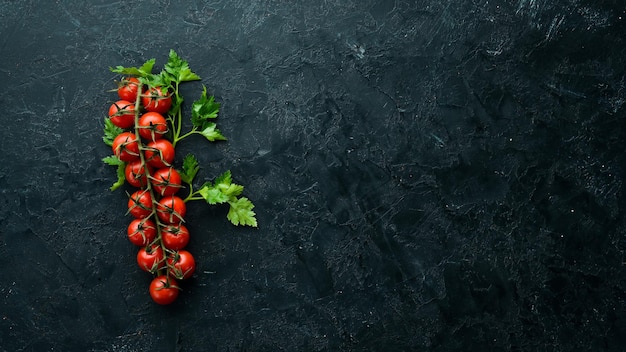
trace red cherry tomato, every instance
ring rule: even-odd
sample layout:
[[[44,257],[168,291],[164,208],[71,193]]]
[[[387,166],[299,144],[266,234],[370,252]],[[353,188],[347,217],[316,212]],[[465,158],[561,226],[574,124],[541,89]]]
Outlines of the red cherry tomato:
[[[127,100],[119,100],[111,105],[108,112],[109,117],[112,123],[118,127],[125,129],[132,127],[134,125],[135,113],[135,105]]]
[[[187,279],[191,277],[195,270],[196,265],[195,260],[192,254],[185,250],[181,250],[168,256],[167,263],[168,269],[170,274],[178,279]]]
[[[150,285],[149,290],[150,295],[154,302],[161,305],[166,305],[170,304],[175,301],[179,293],[179,289],[176,281],[174,278],[163,275],[155,277]]]
[[[134,77],[128,77],[130,78],[125,78],[121,81],[117,91],[118,95],[120,99],[132,102],[136,102],[139,84],[139,80]]]
[[[137,262],[139,267],[144,271],[153,273],[165,266],[165,261],[164,253],[162,249],[159,245],[155,244],[154,245],[147,247],[142,248],[138,251],[137,256]]]
[[[151,182],[155,191],[162,196],[170,196],[175,194],[182,186],[182,180],[180,175],[176,169],[170,167],[168,168],[163,168],[159,169],[152,174]]]
[[[174,225],[169,225],[163,228],[161,232],[163,243],[166,248],[170,250],[176,251],[185,248],[189,242],[190,238],[189,232],[185,225],[181,224]]]
[[[186,214],[186,205],[183,199],[176,196],[168,196],[161,199],[156,208],[158,217],[162,221],[167,224],[178,224],[182,222]]]
[[[138,246],[146,246],[152,242],[156,237],[157,233],[157,229],[155,223],[151,220],[147,218],[142,219],[134,219],[129,225],[127,229],[128,238],[130,242]]]
[[[158,112],[147,112],[140,117],[138,121],[139,135],[144,139],[150,141],[154,141],[162,138],[168,131],[168,127],[166,119]]]
[[[144,154],[148,164],[155,168],[159,168],[170,167],[174,161],[175,155],[175,150],[172,144],[168,140],[164,139],[159,139],[149,143],[146,146],[145,154]]]
[[[148,190],[139,190],[130,195],[128,202],[128,212],[134,217],[138,219],[142,219],[148,217],[152,212],[152,198]]]
[[[146,170],[146,168],[151,175],[153,172],[152,167],[146,164],[147,168],[143,166],[140,159],[136,159],[128,163],[125,168],[125,177],[128,183],[133,186],[138,188],[142,188],[146,186],[148,181]]]
[[[113,153],[121,160],[125,162],[130,162],[139,158],[139,149],[137,141],[137,137],[133,133],[129,132],[122,132],[113,140],[112,147]]]
[[[172,103],[172,98],[168,91],[161,87],[153,87],[143,94],[142,95],[142,104],[147,112],[148,111],[157,112],[161,114],[166,114],[170,108]]]

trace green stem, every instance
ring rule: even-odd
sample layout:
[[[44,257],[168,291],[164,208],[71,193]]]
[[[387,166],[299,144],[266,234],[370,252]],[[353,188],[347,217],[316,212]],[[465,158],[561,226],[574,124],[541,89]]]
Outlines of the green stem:
[[[204,200],[204,198],[200,195],[199,191],[194,191],[193,186],[191,183],[187,183],[189,186],[189,192],[188,196],[184,199],[184,202],[187,203],[188,201],[197,200]]]
[[[146,178],[146,187],[152,199],[152,211],[150,217],[154,218],[157,229],[157,237],[152,243],[158,242],[164,254],[164,260],[166,260],[166,256],[167,250],[162,239],[162,229],[163,225],[160,220],[157,214],[157,202],[151,182],[151,176],[145,159],[144,152],[146,149],[140,136],[139,131],[139,124],[141,97],[141,93],[138,93],[135,104],[135,123],[134,128],[138,146],[140,159]],[[143,87],[141,83],[138,86],[138,92],[141,92]],[[157,270],[157,275],[162,275],[161,269]]]
[[[177,136],[180,136],[180,134],[182,130],[182,105],[178,110],[177,114],[178,118],[178,122],[177,125],[178,129],[177,132]],[[175,92],[177,99],[177,101],[181,101],[180,95],[179,92],[179,84],[180,83],[176,82],[175,87]]]
[[[180,136],[182,129],[182,106],[180,106],[177,112],[175,117],[176,121],[174,129],[175,129],[174,133],[174,137],[172,141],[172,145],[175,147],[178,141],[182,139]],[[174,92],[175,90],[176,101],[178,102],[180,101],[179,86],[179,82],[175,82],[174,87],[175,85]]]
[[[200,133],[195,127],[190,131],[181,136],[179,136],[177,141],[176,142],[181,140],[193,134],[198,134]],[[174,144],[175,146],[175,141]]]

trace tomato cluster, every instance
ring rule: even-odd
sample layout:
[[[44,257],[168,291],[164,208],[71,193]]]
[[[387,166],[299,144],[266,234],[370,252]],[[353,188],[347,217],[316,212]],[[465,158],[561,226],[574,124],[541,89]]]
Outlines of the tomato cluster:
[[[116,126],[124,130],[115,137],[112,144],[113,153],[125,164],[124,174],[127,182],[137,189],[128,196],[128,212],[133,218],[127,229],[128,240],[139,248],[137,255],[137,264],[141,269],[154,275],[149,291],[152,298],[157,304],[170,304],[178,297],[179,287],[176,281],[191,278],[196,266],[194,258],[185,248],[189,242],[190,234],[184,223],[186,212],[186,201],[177,195],[182,186],[181,174],[174,167],[175,149],[167,136],[171,126],[166,116],[173,102],[167,88],[153,87],[145,89],[137,78],[132,77],[123,79],[117,91],[120,100],[113,103],[109,109],[109,120]]]

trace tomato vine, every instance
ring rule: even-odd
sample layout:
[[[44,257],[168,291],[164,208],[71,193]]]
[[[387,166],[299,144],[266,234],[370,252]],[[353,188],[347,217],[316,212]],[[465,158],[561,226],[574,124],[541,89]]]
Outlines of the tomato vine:
[[[171,304],[178,295],[178,280],[188,279],[195,272],[195,260],[189,251],[184,249],[189,241],[189,231],[185,225],[186,205],[189,201],[202,200],[211,205],[229,204],[227,217],[231,224],[258,227],[253,203],[242,195],[244,187],[233,182],[231,173],[228,169],[212,182],[205,182],[198,188],[194,187],[194,180],[200,168],[198,161],[193,154],[186,154],[179,169],[174,167],[175,149],[178,143],[192,135],[200,135],[212,142],[226,140],[213,121],[218,117],[220,105],[204,86],[199,98],[191,104],[191,130],[183,132],[183,98],[178,87],[184,82],[201,80],[174,50],[170,50],[168,61],[159,73],[152,73],[156,59],[147,60],[141,67],[129,67],[117,66],[109,70],[124,76],[116,89],[119,99],[110,106],[108,117],[104,119],[103,141],[112,148],[113,154],[102,159],[106,164],[117,167],[117,180],[111,187],[112,192],[127,183],[136,190],[129,195],[128,212],[133,218],[127,229],[129,241],[140,247],[137,257],[138,267],[155,275],[149,290],[154,302],[161,304]],[[188,191],[187,196],[179,196],[177,192],[186,187]]]

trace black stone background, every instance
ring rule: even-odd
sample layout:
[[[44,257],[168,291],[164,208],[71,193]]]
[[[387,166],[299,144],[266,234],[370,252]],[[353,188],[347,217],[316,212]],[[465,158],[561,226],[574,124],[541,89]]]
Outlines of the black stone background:
[[[0,102],[2,127],[0,177],[0,351],[624,351],[626,330],[624,147],[626,5],[621,1],[569,0],[399,0],[29,1],[0,1]],[[187,219],[193,238],[189,248],[197,257],[199,269],[175,304],[163,308],[152,303],[146,290],[151,278],[134,264],[136,249],[124,238],[127,224],[125,190],[110,192],[115,170],[99,161],[111,151],[101,142],[102,124],[117,76],[107,70],[114,65],[136,66],[153,57],[160,69],[170,48],[176,50],[204,80],[184,86],[188,102],[199,96],[202,82],[223,106],[218,125],[230,141],[213,145],[196,137],[180,144],[177,160],[192,150],[201,161],[200,179],[210,180],[228,168],[256,205],[259,229],[235,228],[225,220],[226,209],[192,202]]]

